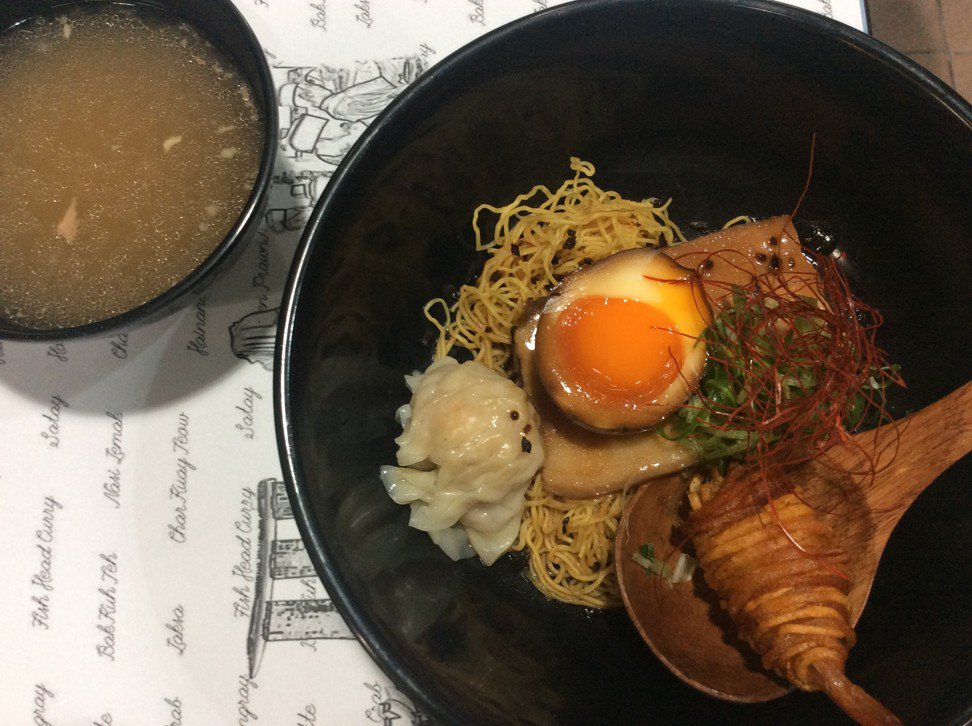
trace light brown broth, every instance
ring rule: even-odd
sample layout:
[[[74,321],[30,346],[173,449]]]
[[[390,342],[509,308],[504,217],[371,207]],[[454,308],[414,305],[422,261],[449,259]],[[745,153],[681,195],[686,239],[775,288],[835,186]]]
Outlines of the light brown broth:
[[[187,276],[214,250],[236,221],[250,193],[259,165],[263,131],[248,85],[231,63],[193,28],[148,8],[99,5],[30,21],[0,36],[0,316],[38,329],[67,327],[103,320],[150,300]]]

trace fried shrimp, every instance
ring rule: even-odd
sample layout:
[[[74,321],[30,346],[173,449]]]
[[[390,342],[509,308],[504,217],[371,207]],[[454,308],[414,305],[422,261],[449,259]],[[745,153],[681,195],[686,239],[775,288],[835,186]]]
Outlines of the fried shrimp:
[[[800,497],[800,489],[776,494],[768,500],[753,480],[761,474],[752,472],[728,478],[721,493],[705,487],[689,500],[695,509],[688,522],[703,574],[738,629],[739,634],[760,656],[764,667],[775,672],[803,691],[823,691],[843,710],[860,724],[899,724],[899,720],[882,705],[845,677],[844,664],[855,639],[848,602],[847,553],[840,547],[829,523]],[[748,494],[738,497],[740,478]]]

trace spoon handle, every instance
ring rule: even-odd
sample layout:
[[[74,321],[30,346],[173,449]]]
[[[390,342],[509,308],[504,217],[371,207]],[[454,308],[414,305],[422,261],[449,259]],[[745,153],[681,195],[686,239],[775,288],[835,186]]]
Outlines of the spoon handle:
[[[857,435],[853,439],[868,447],[876,445],[872,451],[878,451],[876,475],[864,484],[865,497],[874,513],[886,513],[896,520],[911,503],[944,471],[972,450],[972,380],[942,399],[895,423],[886,425],[875,431]]]

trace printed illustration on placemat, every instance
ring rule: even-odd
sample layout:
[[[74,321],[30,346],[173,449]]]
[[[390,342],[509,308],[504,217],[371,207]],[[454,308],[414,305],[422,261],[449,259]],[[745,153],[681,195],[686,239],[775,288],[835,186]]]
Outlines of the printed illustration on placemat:
[[[275,175],[267,216],[268,228],[275,232],[302,230],[313,207],[325,185],[347,152],[382,109],[425,70],[426,62],[418,55],[388,59],[360,61],[348,67],[327,66],[274,67],[281,126],[280,156],[292,164]]]
[[[376,682],[364,684],[372,693],[371,699],[372,704],[364,714],[369,721],[387,726],[431,726],[432,721],[427,715],[413,707],[407,698],[393,687]]]
[[[280,539],[277,535],[278,521],[292,519],[293,515],[284,484],[279,479],[269,478],[259,482],[257,492],[258,535],[255,586],[248,632],[247,645],[250,678],[256,678],[268,642],[297,641],[316,651],[313,641],[354,638],[318,579],[302,541],[298,538]],[[274,600],[274,584],[284,580],[298,580],[303,587],[299,597]]]

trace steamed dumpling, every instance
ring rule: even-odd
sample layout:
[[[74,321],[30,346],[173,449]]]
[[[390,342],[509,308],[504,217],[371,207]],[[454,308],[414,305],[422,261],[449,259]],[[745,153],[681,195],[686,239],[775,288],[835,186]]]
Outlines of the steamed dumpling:
[[[487,566],[508,550],[516,538],[525,504],[525,491],[544,461],[537,416],[524,391],[509,380],[476,362],[461,363],[447,357],[430,365],[424,374],[405,377],[412,394],[411,402],[398,411],[404,430],[398,438],[397,466],[382,466],[381,477],[389,496],[398,504],[411,504],[410,526],[428,532],[433,541],[454,560],[477,554]]]

